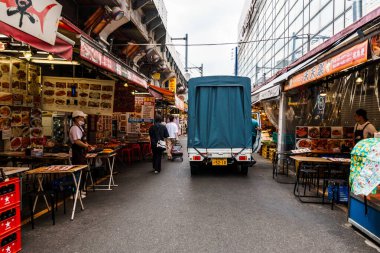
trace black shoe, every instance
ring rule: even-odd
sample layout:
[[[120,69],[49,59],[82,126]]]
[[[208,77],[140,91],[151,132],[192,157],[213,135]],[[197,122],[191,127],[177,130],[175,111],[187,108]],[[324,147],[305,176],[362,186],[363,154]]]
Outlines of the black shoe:
[[[252,166],[256,164],[257,163],[254,159],[252,162]]]

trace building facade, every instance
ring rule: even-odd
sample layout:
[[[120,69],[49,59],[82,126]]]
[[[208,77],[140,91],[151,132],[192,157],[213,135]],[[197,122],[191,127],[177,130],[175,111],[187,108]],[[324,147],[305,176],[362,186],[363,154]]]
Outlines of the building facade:
[[[250,77],[254,87],[264,82],[275,74],[276,72],[290,64],[331,37],[358,20],[365,15],[380,6],[380,0],[275,0],[271,1],[257,0],[247,0],[241,19],[239,27],[239,40],[241,43],[238,49],[238,75]]]

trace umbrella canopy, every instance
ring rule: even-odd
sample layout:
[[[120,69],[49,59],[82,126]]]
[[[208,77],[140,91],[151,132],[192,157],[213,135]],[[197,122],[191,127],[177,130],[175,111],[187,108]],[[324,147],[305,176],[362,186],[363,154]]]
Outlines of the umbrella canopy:
[[[376,193],[377,186],[380,184],[380,139],[371,138],[360,141],[354,148],[351,153],[350,183],[352,192],[357,195],[362,194],[367,196],[372,193]]]

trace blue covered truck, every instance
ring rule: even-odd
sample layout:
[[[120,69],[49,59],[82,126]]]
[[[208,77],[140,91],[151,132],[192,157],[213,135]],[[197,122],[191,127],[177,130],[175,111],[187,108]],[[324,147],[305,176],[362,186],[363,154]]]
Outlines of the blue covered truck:
[[[189,79],[189,86],[188,101],[189,105],[188,116],[188,152],[192,174],[196,173],[206,165],[221,166],[237,165],[241,173],[245,175],[248,173],[248,168],[252,162],[252,132],[251,109],[251,83],[249,78],[232,76],[212,76]]]

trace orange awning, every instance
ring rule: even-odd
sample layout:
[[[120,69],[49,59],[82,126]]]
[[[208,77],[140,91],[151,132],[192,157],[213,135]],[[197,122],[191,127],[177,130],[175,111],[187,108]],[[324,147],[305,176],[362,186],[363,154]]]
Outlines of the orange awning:
[[[174,104],[175,102],[175,94],[173,92],[166,89],[162,88],[149,84],[149,89],[153,89],[152,90],[161,94],[163,98],[163,100],[167,101]]]

